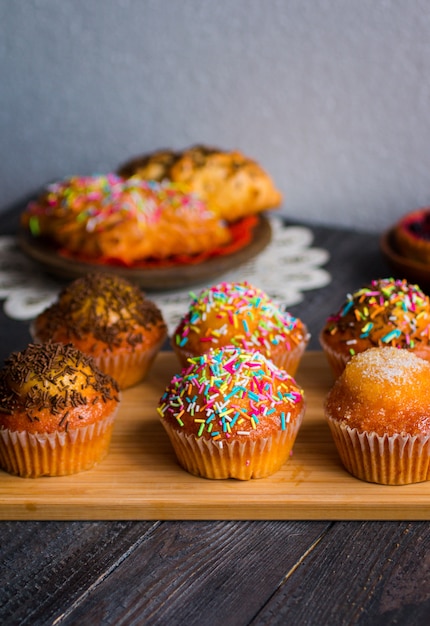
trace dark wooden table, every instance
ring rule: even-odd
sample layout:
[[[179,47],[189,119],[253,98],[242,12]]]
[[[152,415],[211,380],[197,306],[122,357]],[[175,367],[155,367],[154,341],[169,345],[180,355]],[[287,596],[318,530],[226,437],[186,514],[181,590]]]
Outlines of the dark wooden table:
[[[0,624],[123,625],[157,624],[170,625],[230,625],[261,624],[304,625],[395,624],[422,625],[430,623],[430,526],[428,522],[329,521],[160,521],[75,522],[0,521],[1,560],[0,581]],[[289,310],[305,320],[313,335],[310,349],[318,349],[317,335],[323,320],[338,307],[345,294],[371,279],[392,274],[379,253],[378,236],[344,230],[314,227],[315,245],[327,248],[332,256],[328,266],[334,280],[328,287],[306,293],[304,302]],[[12,350],[21,349],[28,343],[28,324],[12,321],[0,314],[1,359]],[[0,222],[0,233],[12,232],[17,219],[4,216]]]

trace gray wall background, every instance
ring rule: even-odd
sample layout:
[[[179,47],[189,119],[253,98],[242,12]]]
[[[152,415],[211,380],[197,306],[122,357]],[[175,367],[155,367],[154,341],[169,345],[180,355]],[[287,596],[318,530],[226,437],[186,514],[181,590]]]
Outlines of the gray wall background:
[[[47,182],[71,175],[112,171],[131,156],[161,147],[183,148],[199,142],[240,149],[258,160],[272,175],[285,197],[282,214],[303,221],[353,226],[363,230],[380,231],[405,212],[430,203],[430,1],[421,0],[0,0],[0,211],[15,208]]]

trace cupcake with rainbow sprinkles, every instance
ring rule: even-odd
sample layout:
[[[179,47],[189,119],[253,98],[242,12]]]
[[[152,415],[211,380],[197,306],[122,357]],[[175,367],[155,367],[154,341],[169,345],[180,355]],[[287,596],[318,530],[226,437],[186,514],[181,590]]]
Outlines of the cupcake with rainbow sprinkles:
[[[189,310],[179,323],[172,337],[172,346],[183,366],[187,364],[188,358],[205,354],[210,349],[230,345],[247,350],[257,350],[273,361],[275,365],[286,370],[291,375],[295,375],[301,358],[309,340],[309,335],[305,324],[299,319],[286,312],[282,312],[278,306],[260,289],[244,281],[242,282],[222,282],[204,290],[198,295],[193,295]]]
[[[187,367],[180,374],[173,377],[160,400],[158,410],[163,425],[168,435],[180,465],[191,474],[212,479],[233,478],[243,480],[266,477],[278,471],[287,460],[292,449],[305,412],[305,401],[303,391],[286,371],[277,367],[261,353],[246,350],[233,346],[226,346],[190,359]]]
[[[347,296],[337,313],[329,317],[320,334],[320,343],[335,376],[339,376],[352,356],[373,347],[394,347],[411,351],[417,356],[430,361],[430,299],[418,286],[399,279],[384,278],[374,280]]]

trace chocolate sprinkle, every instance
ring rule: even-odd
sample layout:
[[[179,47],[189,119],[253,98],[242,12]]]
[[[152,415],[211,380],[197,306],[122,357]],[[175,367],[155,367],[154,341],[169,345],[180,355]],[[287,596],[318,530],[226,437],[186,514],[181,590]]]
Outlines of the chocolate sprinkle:
[[[6,359],[4,367],[0,372],[0,412],[11,414],[15,411],[25,410],[31,422],[38,418],[37,414],[46,408],[54,415],[62,415],[58,425],[67,424],[68,409],[87,405],[87,398],[79,391],[70,386],[80,376],[85,376],[85,387],[94,390],[102,403],[114,399],[118,401],[119,386],[114,379],[100,371],[95,365],[92,358],[85,355],[71,344],[49,342],[44,344],[30,344],[23,352],[14,352]],[[54,386],[55,392],[44,387],[45,381]],[[25,387],[30,379],[35,383],[26,392]]]
[[[123,278],[105,273],[91,273],[74,281],[61,292],[58,300],[41,314],[44,323],[40,329],[45,338],[51,337],[60,330],[66,330],[69,338],[76,337],[80,339],[90,335],[112,348],[120,344],[125,333],[128,344],[134,346],[143,340],[142,332],[132,330],[139,326],[149,330],[155,326],[166,327],[161,312],[155,304],[146,298],[139,288]]]

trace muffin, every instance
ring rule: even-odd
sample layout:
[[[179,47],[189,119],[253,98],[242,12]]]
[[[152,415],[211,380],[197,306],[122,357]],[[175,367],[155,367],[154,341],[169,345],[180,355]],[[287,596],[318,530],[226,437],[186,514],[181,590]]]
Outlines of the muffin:
[[[242,282],[223,282],[201,291],[198,296],[194,296],[188,311],[178,325],[173,334],[172,345],[182,365],[185,366],[188,358],[204,354],[211,348],[232,345],[248,350],[259,350],[276,365],[286,370],[290,375],[294,375],[310,337],[304,323],[287,312],[282,312],[263,291],[244,281]]]
[[[50,342],[45,344],[30,344],[24,351],[12,353],[6,360],[3,368],[0,372],[0,467],[8,472],[22,477],[61,476],[89,469],[105,457],[108,450],[119,400],[118,385],[113,379],[99,370],[92,360],[71,345]]]
[[[401,218],[394,227],[394,237],[397,248],[400,254],[415,261],[427,264],[430,264],[430,207],[426,207],[409,213]]]
[[[411,284],[403,279],[384,278],[371,281],[371,283],[348,295],[338,312],[328,318],[320,334],[320,342],[335,376],[340,375],[351,356],[372,347],[384,347],[388,346],[407,349],[422,358],[430,360],[430,304],[428,296],[424,294],[418,285]]]
[[[400,485],[430,480],[430,396],[429,392],[430,364],[408,351],[395,348],[372,348],[355,356],[350,360],[330,391],[325,402],[325,414],[343,465],[354,476],[365,481],[389,485]]]
[[[25,231],[31,236],[56,247],[66,256],[89,262],[132,266],[148,259],[162,261],[178,255],[196,255],[210,251],[231,241],[231,233],[227,225],[216,216],[196,194],[186,193],[182,185],[170,183],[160,183],[136,179],[124,180],[113,174],[104,176],[82,177],[72,177],[53,184],[35,201],[31,202],[21,216],[21,223]]]
[[[32,325],[32,334],[35,341],[40,342],[51,340],[64,343],[72,343],[84,353],[94,358],[97,365],[102,371],[114,377],[122,389],[135,385],[144,379],[154,359],[167,336],[167,328],[160,311],[154,303],[146,298],[137,286],[118,276],[105,273],[91,273],[75,280],[63,289],[56,302],[39,314]]]
[[[131,159],[119,169],[119,174],[126,178],[134,178],[172,181],[186,186],[186,188],[197,194],[218,217],[229,222],[235,221],[279,206],[282,200],[282,195],[267,172],[255,161],[237,150],[229,151],[202,145],[196,145],[181,151],[160,150]]]
[[[168,435],[181,466],[191,474],[212,479],[233,478],[243,480],[266,477],[279,470],[289,457],[301,423],[305,409],[304,393],[289,374],[278,368],[260,353],[247,351],[233,346],[225,346],[189,360],[189,364],[180,375],[175,375],[160,400],[158,409],[162,423]]]

